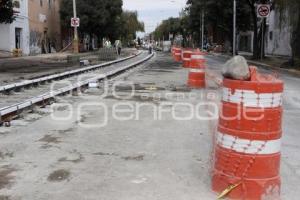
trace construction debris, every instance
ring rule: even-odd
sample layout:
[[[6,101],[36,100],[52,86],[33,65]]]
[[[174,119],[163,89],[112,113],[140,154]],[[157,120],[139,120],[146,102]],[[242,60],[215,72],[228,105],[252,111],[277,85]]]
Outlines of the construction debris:
[[[225,78],[227,78],[237,80],[249,80],[251,75],[249,67],[245,58],[241,56],[236,56],[226,62],[222,70],[222,73]]]

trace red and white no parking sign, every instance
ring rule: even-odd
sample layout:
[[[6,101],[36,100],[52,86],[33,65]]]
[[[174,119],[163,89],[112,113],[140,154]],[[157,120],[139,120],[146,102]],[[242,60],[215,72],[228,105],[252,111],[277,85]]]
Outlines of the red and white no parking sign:
[[[268,4],[261,4],[257,5],[257,17],[262,18],[267,18],[270,14],[270,5]]]
[[[79,27],[80,25],[80,19],[78,18],[71,18],[71,26],[74,27]]]

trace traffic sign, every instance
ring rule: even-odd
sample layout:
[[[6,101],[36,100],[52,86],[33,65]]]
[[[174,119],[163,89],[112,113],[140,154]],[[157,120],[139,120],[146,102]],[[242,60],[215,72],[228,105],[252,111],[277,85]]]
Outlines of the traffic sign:
[[[257,17],[262,18],[267,18],[270,14],[270,5],[268,4],[261,4],[257,5]]]
[[[71,18],[71,26],[74,27],[79,27],[80,25],[80,19],[78,18]]]

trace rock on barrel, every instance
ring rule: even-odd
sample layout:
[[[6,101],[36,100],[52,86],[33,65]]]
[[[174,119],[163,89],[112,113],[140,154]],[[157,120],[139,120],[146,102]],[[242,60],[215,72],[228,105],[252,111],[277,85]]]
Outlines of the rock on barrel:
[[[279,198],[280,194],[280,151],[282,131],[282,110],[283,82],[272,76],[261,75],[256,72],[256,68],[251,67],[251,81],[245,81],[224,79],[223,84],[223,95],[218,130],[216,134],[216,140],[214,152],[214,164],[212,178],[212,189],[216,192],[222,192],[231,186],[236,185],[228,194],[228,198],[234,199],[260,200],[273,197],[270,199]]]

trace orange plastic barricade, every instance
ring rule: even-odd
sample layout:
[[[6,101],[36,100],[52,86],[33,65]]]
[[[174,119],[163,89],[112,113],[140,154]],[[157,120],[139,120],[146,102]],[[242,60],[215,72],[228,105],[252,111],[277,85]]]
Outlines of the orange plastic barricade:
[[[194,52],[191,56],[191,59],[189,67],[190,69],[188,80],[188,86],[192,88],[204,88],[206,84],[205,77],[205,65],[206,61],[203,55],[200,51],[196,51],[198,52]]]
[[[174,50],[174,58],[176,62],[181,62],[182,60],[181,53],[182,55],[182,49],[178,47],[175,47]]]
[[[220,193],[234,185],[233,189],[226,195],[231,199],[260,200],[268,197],[279,198],[280,194],[280,153],[282,130],[282,107],[283,91],[284,85],[282,81],[274,77],[261,75],[256,72],[256,68],[251,67],[251,81],[244,81],[224,79],[223,84],[223,95],[219,123],[214,150],[214,164],[212,176],[212,187],[213,191]]]
[[[175,59],[175,46],[172,46],[171,49],[171,54],[174,59]]]
[[[182,51],[182,55],[183,67],[188,68],[190,67],[191,57],[192,53],[193,55],[193,50],[191,49],[183,49]]]

